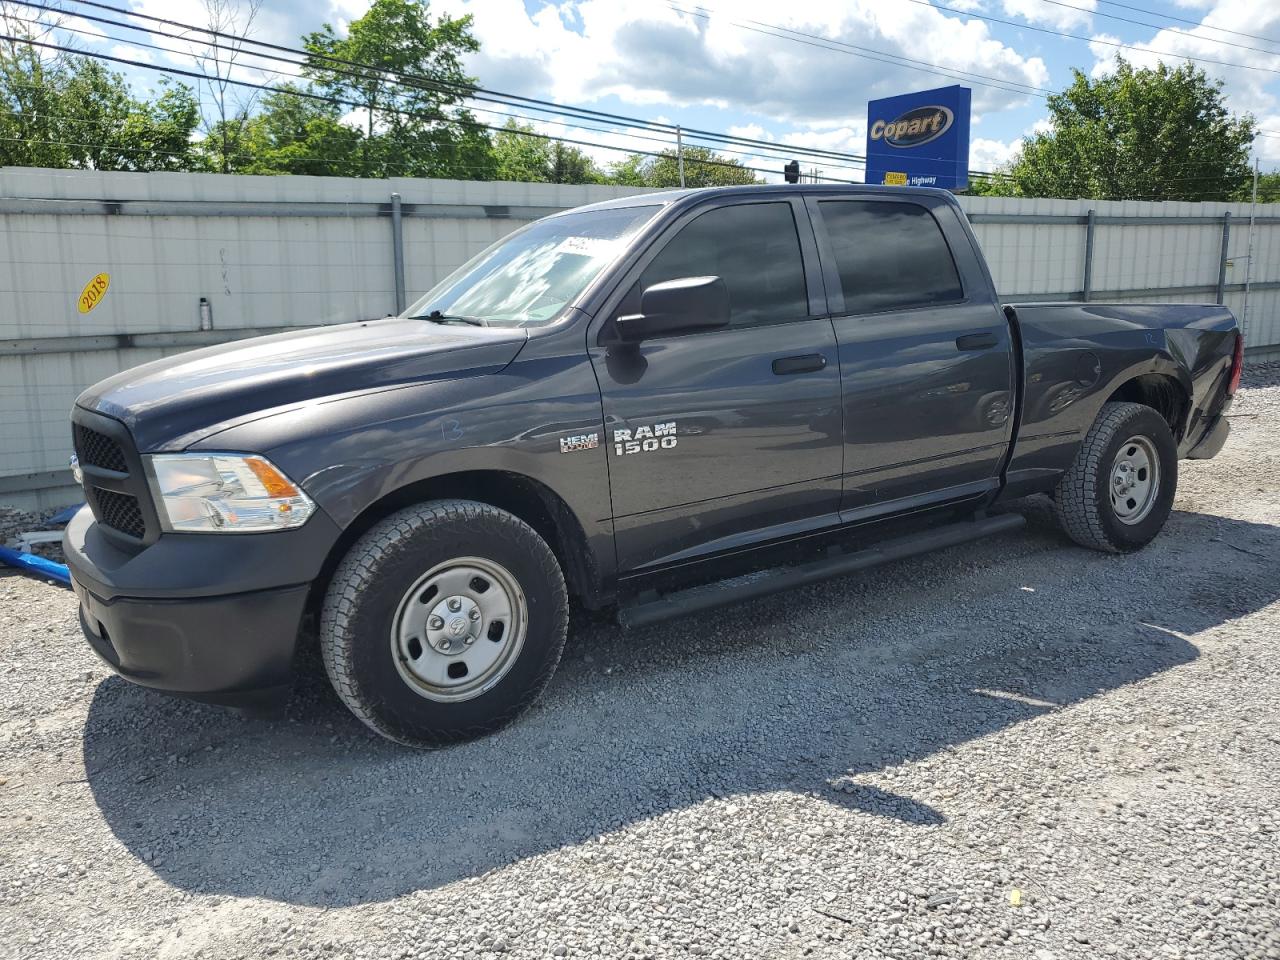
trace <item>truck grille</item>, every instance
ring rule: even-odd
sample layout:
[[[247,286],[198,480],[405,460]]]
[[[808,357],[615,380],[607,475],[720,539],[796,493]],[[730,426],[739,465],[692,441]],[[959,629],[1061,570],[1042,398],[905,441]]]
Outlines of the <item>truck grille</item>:
[[[74,426],[77,455],[81,464],[95,466],[120,473],[127,473],[128,469],[122,449],[116,441],[105,435],[87,427],[78,424]]]
[[[74,446],[83,475],[86,500],[104,535],[126,548],[137,548],[154,541],[160,532],[159,523],[150,495],[140,456],[129,430],[118,420],[77,407],[72,412]]]
[[[146,524],[136,497],[108,490],[94,488],[93,498],[96,503],[95,516],[104,524],[139,540],[144,539],[146,532]]]

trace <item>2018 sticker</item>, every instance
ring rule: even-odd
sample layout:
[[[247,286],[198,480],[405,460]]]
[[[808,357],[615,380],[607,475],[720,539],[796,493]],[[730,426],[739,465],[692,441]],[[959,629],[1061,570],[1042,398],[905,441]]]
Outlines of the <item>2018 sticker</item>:
[[[82,314],[87,314],[99,304],[105,296],[111,279],[108,274],[104,272],[96,275],[86,284],[78,299],[78,311]]]

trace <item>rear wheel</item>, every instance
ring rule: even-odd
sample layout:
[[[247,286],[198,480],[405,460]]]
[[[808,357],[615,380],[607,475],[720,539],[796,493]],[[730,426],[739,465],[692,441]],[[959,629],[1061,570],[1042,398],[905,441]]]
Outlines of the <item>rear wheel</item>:
[[[548,683],[563,650],[567,625],[567,594],[561,570],[551,549],[533,529],[510,513],[478,502],[453,500],[428,503],[405,509],[381,521],[356,542],[338,567],[327,592],[320,619],[320,646],[326,669],[339,696],[357,717],[383,736],[413,746],[437,746],[481,736],[510,722],[533,702]]]
[[[1055,511],[1062,527],[1074,541],[1086,547],[1111,552],[1129,552],[1145,546],[1160,532],[1171,511],[1177,483],[1177,448],[1168,424],[1154,409],[1137,403],[1106,403],[1087,434],[1072,465],[1054,491]]]

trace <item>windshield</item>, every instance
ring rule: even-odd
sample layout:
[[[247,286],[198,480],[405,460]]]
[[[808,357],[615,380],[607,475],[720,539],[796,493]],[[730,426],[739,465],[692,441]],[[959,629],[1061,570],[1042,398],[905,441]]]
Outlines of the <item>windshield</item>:
[[[660,208],[655,204],[565,214],[537,221],[495,243],[451,274],[405,311],[405,316],[447,321],[482,322],[485,326],[538,326],[552,321],[621,251],[627,241]]]

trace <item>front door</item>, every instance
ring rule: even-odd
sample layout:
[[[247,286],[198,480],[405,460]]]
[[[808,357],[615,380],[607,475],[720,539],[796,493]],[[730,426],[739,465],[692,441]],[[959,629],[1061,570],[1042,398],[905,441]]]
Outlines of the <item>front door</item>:
[[[1010,442],[1016,396],[1011,330],[990,289],[976,250],[954,207],[944,200],[834,197],[808,200],[823,260],[842,372],[845,436],[843,518],[850,520],[982,495],[998,486],[999,469]]]
[[[619,569],[624,575],[834,523],[838,516],[842,451],[842,419],[836,341],[825,307],[812,232],[803,204],[791,198],[704,205],[680,217],[633,270],[620,303],[607,313],[610,318],[638,311],[640,293],[651,284],[689,276],[720,276],[729,290],[731,320],[725,328],[651,339],[635,345],[610,344],[608,322],[592,354],[602,396]]]

